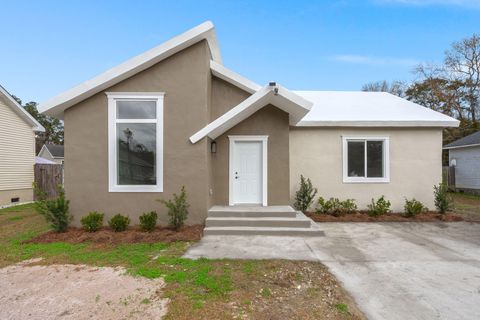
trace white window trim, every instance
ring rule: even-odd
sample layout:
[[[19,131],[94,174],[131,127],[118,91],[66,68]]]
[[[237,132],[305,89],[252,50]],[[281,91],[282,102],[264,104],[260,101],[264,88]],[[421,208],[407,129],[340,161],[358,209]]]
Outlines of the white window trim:
[[[390,183],[390,171],[389,148],[389,140],[390,140],[388,136],[342,136],[342,147],[343,169],[343,183]],[[383,152],[383,167],[384,177],[380,178],[356,177],[348,177],[348,146],[347,142],[350,140],[356,140],[379,141],[383,141],[384,145]],[[367,153],[365,149],[365,176],[367,173],[366,169],[367,165]]]
[[[235,142],[240,141],[255,141],[263,143],[262,144],[262,206],[267,206],[268,204],[268,143],[268,136],[245,135],[237,136],[228,136],[229,140],[229,206],[237,205],[234,201],[233,192],[234,174],[233,170],[234,164],[234,146]]]
[[[108,144],[109,192],[163,192],[163,110],[164,92],[106,92],[108,103]],[[117,180],[117,148],[116,123],[156,123],[156,175],[157,185],[118,185]],[[116,119],[116,100],[156,100],[156,108],[157,119]]]

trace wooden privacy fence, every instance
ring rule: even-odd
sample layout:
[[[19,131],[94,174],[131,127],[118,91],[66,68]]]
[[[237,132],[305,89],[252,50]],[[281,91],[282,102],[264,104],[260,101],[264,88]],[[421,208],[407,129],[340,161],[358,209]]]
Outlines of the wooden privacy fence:
[[[442,172],[442,180],[443,184],[446,184],[449,188],[450,189],[454,190],[455,188],[455,167],[451,166],[444,166]]]
[[[34,169],[34,177],[35,185],[46,194],[47,198],[50,199],[57,197],[58,193],[58,187],[63,184],[63,165],[59,164],[35,164]],[[38,200],[36,193],[33,199]]]

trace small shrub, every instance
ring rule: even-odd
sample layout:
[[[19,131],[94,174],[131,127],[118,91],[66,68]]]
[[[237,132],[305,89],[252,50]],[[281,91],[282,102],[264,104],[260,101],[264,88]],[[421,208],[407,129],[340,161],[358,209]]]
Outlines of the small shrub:
[[[174,200],[166,200],[160,199],[162,200],[158,200],[168,208],[169,224],[170,227],[177,231],[182,227],[188,215],[188,209],[189,205],[186,200],[187,196],[186,191],[184,186],[182,186],[180,194],[181,195],[173,194]]]
[[[84,229],[89,232],[94,232],[98,230],[103,226],[103,221],[104,215],[105,214],[94,211],[93,211],[81,218],[81,223]]]
[[[323,197],[319,197],[318,202],[317,212],[326,214],[330,214],[335,215],[340,214],[341,206],[341,201],[337,198],[333,198],[333,197],[326,201]]]
[[[69,200],[65,199],[65,194],[63,188],[59,187],[58,192],[58,197],[52,200],[48,200],[43,197],[35,203],[36,210],[45,217],[46,221],[49,222],[52,228],[56,232],[63,232],[67,229],[69,224],[73,217],[69,213]],[[37,191],[37,195],[39,194]]]
[[[332,215],[337,216],[341,214],[350,214],[357,210],[357,206],[354,199],[349,199],[341,201],[337,198],[333,198],[333,197],[326,201],[323,197],[319,197],[318,202],[317,213],[331,214]]]
[[[450,209],[451,209],[452,204],[452,200],[448,193],[448,186],[442,183],[437,186],[434,186],[434,203],[436,208],[440,213],[444,213]]]
[[[147,213],[143,213],[139,218],[140,224],[140,228],[144,231],[150,231],[154,230],[157,222],[157,213],[154,211],[152,211]]]
[[[347,199],[343,201],[341,203],[343,213],[349,214],[353,213],[357,210],[357,206],[354,199]]]
[[[407,217],[413,217],[419,214],[428,210],[421,202],[413,198],[412,200],[405,199],[404,211],[404,215]]]
[[[314,198],[318,191],[317,189],[313,187],[310,178],[305,179],[305,177],[301,174],[300,189],[296,193],[294,206],[296,210],[299,210],[303,212],[307,211],[312,203]]]
[[[386,201],[383,195],[375,202],[375,201],[372,197],[371,204],[367,205],[368,209],[368,214],[372,216],[379,216],[388,213],[390,210],[391,203],[387,199]]]
[[[120,214],[117,214],[111,218],[108,222],[108,223],[110,227],[113,231],[118,232],[125,231],[130,223],[130,219],[128,216],[124,216]]]

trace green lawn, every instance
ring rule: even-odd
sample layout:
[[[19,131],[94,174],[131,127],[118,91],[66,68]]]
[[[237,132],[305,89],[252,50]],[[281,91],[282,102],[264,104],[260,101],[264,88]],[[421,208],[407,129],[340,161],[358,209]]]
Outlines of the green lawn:
[[[288,318],[314,319],[329,313],[331,319],[356,319],[360,317],[358,311],[347,312],[344,310],[356,310],[349,297],[340,287],[322,264],[310,262],[272,261],[206,260],[208,259],[192,260],[180,257],[191,244],[187,242],[162,243],[148,244],[143,243],[111,246],[88,244],[74,244],[62,242],[42,244],[23,242],[50,229],[42,217],[36,213],[32,204],[0,209],[0,268],[27,259],[42,257],[41,264],[67,263],[100,266],[123,266],[133,275],[151,278],[163,277],[167,284],[163,294],[171,299],[167,319],[192,319],[192,313],[199,318],[218,319],[229,319],[235,316],[246,316],[253,319]],[[297,285],[303,281],[308,282],[311,287],[303,293],[297,291]],[[337,288],[333,293],[324,289],[327,282]],[[283,296],[288,302],[278,302],[276,298]],[[309,307],[304,308],[304,302],[312,301]],[[338,308],[339,304],[347,307]]]
[[[453,200],[453,211],[457,214],[461,215],[465,219],[468,221],[480,222],[480,195],[474,195],[462,193],[451,193]]]

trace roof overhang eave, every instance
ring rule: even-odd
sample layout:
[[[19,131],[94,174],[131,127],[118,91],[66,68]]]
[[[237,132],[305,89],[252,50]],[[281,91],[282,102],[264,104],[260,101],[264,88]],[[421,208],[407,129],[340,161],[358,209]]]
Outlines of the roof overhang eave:
[[[447,150],[463,148],[476,147],[480,147],[480,143],[477,143],[475,144],[462,145],[456,146],[449,146],[451,147],[446,146],[441,149],[446,150]]]
[[[112,68],[101,74],[72,88],[41,104],[38,108],[41,113],[63,119],[63,112],[68,108],[132,76],[177,53],[202,40],[206,40],[210,49],[212,60],[221,63],[221,56],[213,24],[209,20],[147,51],[132,58],[117,66]]]
[[[45,132],[45,128],[29,113],[25,109],[24,107],[19,104],[7,90],[0,85],[0,93],[1,93],[6,97],[8,101],[15,113],[16,113],[25,121],[31,126],[33,131],[36,132]]]
[[[437,127],[441,128],[454,127],[459,127],[459,121],[452,121],[448,120],[444,121],[439,121],[409,120],[405,121],[375,120],[314,120],[316,121],[308,120],[303,120],[298,122],[295,126],[300,127],[407,127]]]

